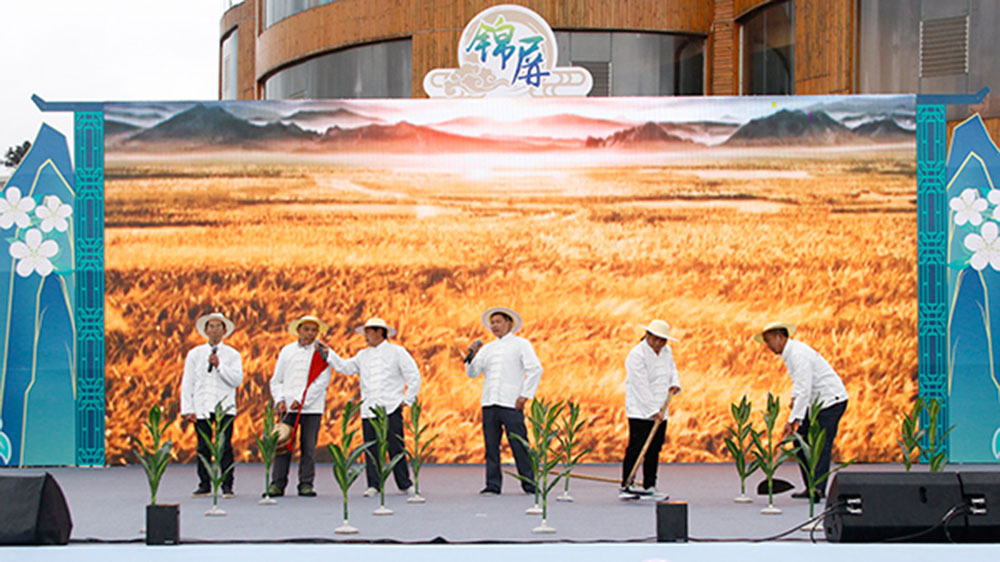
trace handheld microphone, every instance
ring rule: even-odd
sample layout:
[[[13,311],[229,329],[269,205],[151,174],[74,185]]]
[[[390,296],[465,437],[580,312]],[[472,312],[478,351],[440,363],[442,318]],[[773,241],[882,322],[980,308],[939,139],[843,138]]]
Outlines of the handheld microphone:
[[[464,363],[470,363],[474,354],[482,346],[482,342],[480,339],[476,339],[469,347],[468,352],[464,359]]]
[[[218,346],[216,345],[211,347],[211,354],[214,355],[217,353]],[[210,361],[209,363],[207,372],[211,372],[214,366]]]

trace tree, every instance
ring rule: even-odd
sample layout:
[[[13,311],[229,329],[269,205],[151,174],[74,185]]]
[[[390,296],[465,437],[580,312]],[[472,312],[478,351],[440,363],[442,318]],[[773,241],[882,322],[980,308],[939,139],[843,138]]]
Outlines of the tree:
[[[7,151],[2,163],[5,167],[12,168],[16,168],[20,163],[31,147],[31,142],[26,140],[23,144],[10,147]]]

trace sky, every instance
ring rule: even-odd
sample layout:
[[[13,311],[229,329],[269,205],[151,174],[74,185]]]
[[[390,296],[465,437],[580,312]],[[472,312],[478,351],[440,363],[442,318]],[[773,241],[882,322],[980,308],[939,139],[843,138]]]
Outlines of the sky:
[[[43,122],[64,133],[72,144],[72,113],[41,113],[30,99],[34,93],[47,101],[83,101],[172,99],[181,100],[218,99],[218,59],[220,19],[230,0],[0,0],[0,51],[4,60],[0,68],[0,150],[4,155],[9,147],[34,138]],[[0,177],[11,174],[13,169],[0,167]]]

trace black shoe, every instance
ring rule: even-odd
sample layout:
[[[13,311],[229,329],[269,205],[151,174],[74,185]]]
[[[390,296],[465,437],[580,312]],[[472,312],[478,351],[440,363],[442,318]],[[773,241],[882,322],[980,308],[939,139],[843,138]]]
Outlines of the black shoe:
[[[500,490],[487,487],[478,492],[482,496],[493,496],[500,495]]]
[[[211,495],[211,488],[206,485],[199,485],[197,489],[192,493],[192,497],[197,498],[203,497],[207,497]]]
[[[298,495],[304,497],[316,497],[317,494],[314,489],[310,486],[304,486],[298,489]]]
[[[284,494],[284,490],[279,488],[272,484],[269,487],[267,492],[262,493],[262,497],[266,498],[267,497],[282,497]]]
[[[225,498],[234,498],[235,494],[232,488],[223,488],[222,493],[222,497]]]
[[[809,499],[809,494],[807,490],[803,490],[791,494],[791,497],[795,499]],[[813,494],[814,501],[819,501],[825,499],[825,493],[818,491]]]
[[[529,495],[534,495],[537,491],[533,488],[522,488],[524,494]]]

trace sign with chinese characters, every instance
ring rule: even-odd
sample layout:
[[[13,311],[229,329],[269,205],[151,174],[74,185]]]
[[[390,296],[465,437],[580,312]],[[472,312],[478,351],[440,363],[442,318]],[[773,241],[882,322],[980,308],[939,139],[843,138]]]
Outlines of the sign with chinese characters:
[[[579,67],[556,67],[558,49],[554,34],[547,22],[532,10],[517,5],[498,5],[480,12],[467,24],[460,38],[457,51],[459,68],[434,69],[425,75],[423,83],[425,92],[432,98],[480,97],[513,97],[586,96],[592,88],[592,77],[587,69]]]

